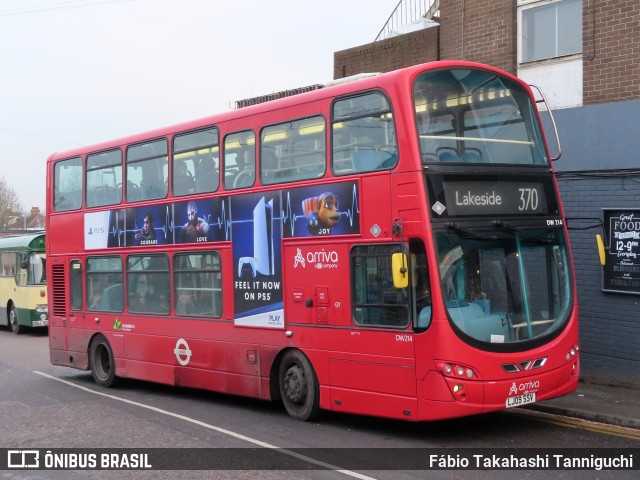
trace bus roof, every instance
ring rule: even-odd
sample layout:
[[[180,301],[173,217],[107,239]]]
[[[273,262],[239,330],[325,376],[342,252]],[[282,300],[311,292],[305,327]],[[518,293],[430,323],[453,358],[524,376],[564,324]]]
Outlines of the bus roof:
[[[21,250],[34,251],[45,251],[45,233],[39,233],[37,234],[23,235],[0,238],[0,251],[17,251]]]
[[[490,70],[521,82],[517,77],[494,67],[475,62],[446,60],[424,63],[383,73],[357,75],[329,82],[321,88],[294,95],[236,109],[193,120],[127,136],[52,154],[49,158],[48,162],[79,156],[89,153],[98,152],[169,135],[175,133],[204,128],[228,121],[244,118],[259,114],[306,103],[343,95],[369,89],[378,88],[388,83],[392,78],[405,78],[409,79],[419,72],[435,69],[453,67],[480,68]]]

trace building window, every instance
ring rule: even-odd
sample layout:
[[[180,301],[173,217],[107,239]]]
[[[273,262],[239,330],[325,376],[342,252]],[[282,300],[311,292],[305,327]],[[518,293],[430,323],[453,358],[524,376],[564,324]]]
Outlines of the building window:
[[[580,53],[582,49],[582,0],[560,0],[553,2],[528,2],[521,0],[520,5],[520,63],[548,59]]]

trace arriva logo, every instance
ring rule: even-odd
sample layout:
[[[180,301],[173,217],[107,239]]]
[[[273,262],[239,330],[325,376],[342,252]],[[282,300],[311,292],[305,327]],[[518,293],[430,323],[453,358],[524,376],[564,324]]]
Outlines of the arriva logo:
[[[534,390],[540,389],[540,382],[536,380],[537,381],[530,380],[530,381],[522,383],[518,385],[514,382],[512,384],[509,391],[509,396],[518,394],[524,392],[528,392]]]
[[[319,251],[311,251],[306,253],[306,257],[302,252],[301,249],[297,249],[297,252],[294,258],[294,268],[296,268],[300,265],[305,269],[307,263],[317,269],[335,269],[338,267],[339,259],[339,255],[337,251],[327,251],[323,250]]]
[[[304,268],[305,268],[305,260],[300,248],[298,248],[296,254],[294,258],[294,268],[297,268],[299,264],[300,265]]]

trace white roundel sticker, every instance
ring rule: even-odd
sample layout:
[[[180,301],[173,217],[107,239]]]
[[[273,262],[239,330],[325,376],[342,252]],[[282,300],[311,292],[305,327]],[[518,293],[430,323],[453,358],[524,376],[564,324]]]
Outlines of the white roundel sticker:
[[[181,338],[177,340],[176,345],[173,351],[179,364],[185,367],[189,363],[192,353],[186,340]]]

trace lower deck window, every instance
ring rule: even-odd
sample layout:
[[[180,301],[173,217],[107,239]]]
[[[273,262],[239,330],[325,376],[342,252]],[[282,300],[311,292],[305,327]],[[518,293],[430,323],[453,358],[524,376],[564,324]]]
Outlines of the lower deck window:
[[[404,289],[394,288],[393,281],[391,259],[392,254],[400,252],[400,247],[396,245],[375,245],[373,246],[357,246],[352,251],[352,260],[354,303],[354,320],[359,325],[371,325],[405,327],[409,324],[409,311],[408,292]]]
[[[205,253],[196,253],[176,254],[174,258],[174,287],[175,309],[176,314],[182,316],[195,316],[220,317],[222,313],[222,283],[220,258],[218,252],[209,252]]]

